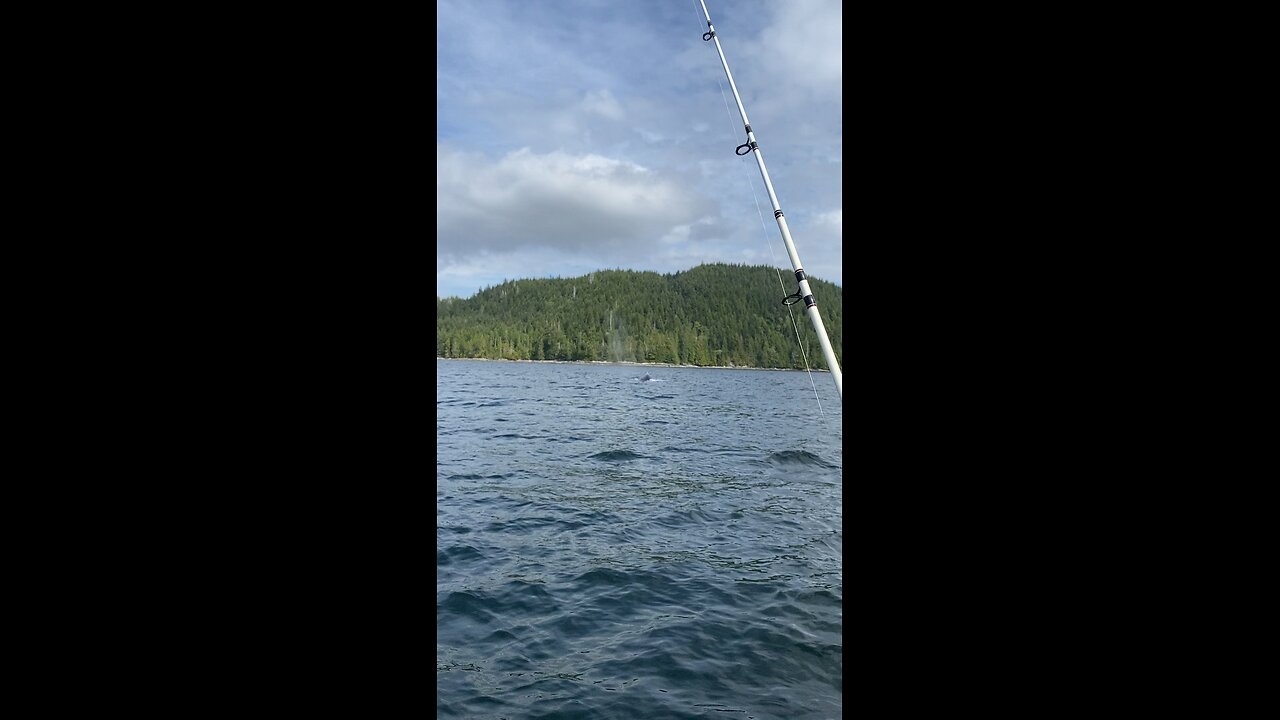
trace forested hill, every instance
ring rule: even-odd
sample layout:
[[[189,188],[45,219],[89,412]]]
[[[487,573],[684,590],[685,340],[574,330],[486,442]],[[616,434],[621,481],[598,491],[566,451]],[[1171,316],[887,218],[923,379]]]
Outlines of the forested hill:
[[[579,278],[513,280],[482,291],[469,299],[437,298],[437,357],[454,358],[620,361],[777,368],[804,368],[804,362],[783,296],[797,290],[793,272],[781,270],[785,293],[779,286],[777,270],[766,266],[712,264],[673,274],[621,270],[601,271]],[[808,278],[837,358],[842,366],[842,289],[830,282]],[[791,308],[811,368],[827,368],[814,330],[801,301]]]

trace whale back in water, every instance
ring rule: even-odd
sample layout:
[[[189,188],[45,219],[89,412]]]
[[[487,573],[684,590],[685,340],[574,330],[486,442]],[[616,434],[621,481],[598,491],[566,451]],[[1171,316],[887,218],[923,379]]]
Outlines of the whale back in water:
[[[640,381],[645,382],[643,381],[648,381],[651,379],[649,375],[645,374],[641,379],[640,377]]]

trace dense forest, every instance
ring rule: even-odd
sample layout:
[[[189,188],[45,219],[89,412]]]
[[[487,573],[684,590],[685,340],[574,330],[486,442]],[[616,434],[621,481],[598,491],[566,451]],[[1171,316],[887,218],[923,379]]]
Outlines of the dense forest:
[[[778,270],[765,266],[710,264],[671,274],[622,270],[600,271],[578,278],[513,280],[481,291],[471,298],[437,298],[437,357],[581,361],[618,361],[773,368],[802,368],[806,365],[800,349],[802,343],[811,368],[827,368],[814,330],[801,302],[788,309],[780,300],[797,289],[793,273],[781,270],[785,293],[778,283]],[[838,361],[842,365],[842,289],[830,282],[808,278]],[[801,332],[798,343],[792,317]]]

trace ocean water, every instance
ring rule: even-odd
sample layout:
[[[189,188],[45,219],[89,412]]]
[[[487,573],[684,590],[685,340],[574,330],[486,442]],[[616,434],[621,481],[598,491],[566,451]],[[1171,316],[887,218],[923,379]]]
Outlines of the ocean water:
[[[437,360],[437,718],[787,718],[838,718],[842,707],[842,405],[828,373],[812,375],[824,412],[820,415],[809,376],[801,372],[450,360]]]

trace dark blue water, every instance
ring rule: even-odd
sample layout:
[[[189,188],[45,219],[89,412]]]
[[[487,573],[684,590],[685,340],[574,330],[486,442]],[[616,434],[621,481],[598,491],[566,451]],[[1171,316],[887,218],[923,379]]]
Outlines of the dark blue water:
[[[826,416],[819,416],[810,377],[800,372],[437,360],[437,716],[467,718],[837,718],[842,708],[842,406],[828,373],[812,375]]]

